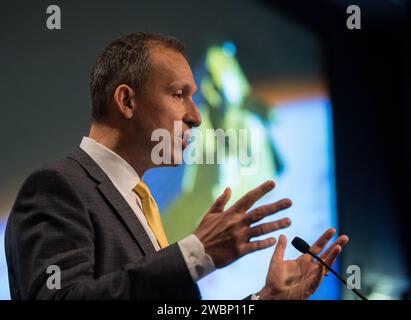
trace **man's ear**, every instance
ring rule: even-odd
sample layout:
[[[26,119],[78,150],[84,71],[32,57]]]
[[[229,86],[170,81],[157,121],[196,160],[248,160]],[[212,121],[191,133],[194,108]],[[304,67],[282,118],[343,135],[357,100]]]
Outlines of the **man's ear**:
[[[129,86],[125,84],[120,84],[116,89],[114,93],[114,104],[117,110],[123,118],[127,119],[131,119],[135,113],[136,105],[134,97],[135,97],[135,91]]]

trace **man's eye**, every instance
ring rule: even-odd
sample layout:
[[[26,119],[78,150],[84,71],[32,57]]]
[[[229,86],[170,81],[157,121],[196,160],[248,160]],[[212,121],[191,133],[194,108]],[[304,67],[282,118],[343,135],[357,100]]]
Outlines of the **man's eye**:
[[[183,94],[180,90],[178,93],[177,91],[174,95],[174,97],[179,98],[177,99],[182,99],[183,98]]]

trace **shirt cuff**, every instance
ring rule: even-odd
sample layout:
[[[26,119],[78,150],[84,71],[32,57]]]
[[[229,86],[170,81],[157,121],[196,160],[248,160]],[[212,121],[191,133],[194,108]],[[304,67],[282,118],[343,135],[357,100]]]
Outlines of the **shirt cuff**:
[[[250,300],[260,300],[260,296],[257,294],[253,294],[250,296]]]
[[[197,237],[197,236],[193,234],[179,241],[178,244],[182,253],[187,266],[192,277],[195,282],[199,281],[199,280],[212,272],[216,269],[214,263],[212,259],[209,255],[205,253],[204,245],[202,243]]]

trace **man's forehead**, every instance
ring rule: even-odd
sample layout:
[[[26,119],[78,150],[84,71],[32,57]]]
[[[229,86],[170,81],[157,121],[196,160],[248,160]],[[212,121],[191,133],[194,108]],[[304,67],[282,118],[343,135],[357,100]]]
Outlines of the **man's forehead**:
[[[169,80],[176,81],[180,79],[185,81],[192,80],[193,77],[191,69],[187,61],[183,55],[174,49],[156,46],[151,48],[149,53],[151,68],[153,73],[160,74],[165,77],[170,78]]]

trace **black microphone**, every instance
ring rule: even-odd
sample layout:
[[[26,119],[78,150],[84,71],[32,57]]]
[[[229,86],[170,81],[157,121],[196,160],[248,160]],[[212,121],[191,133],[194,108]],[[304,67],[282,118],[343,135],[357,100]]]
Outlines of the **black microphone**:
[[[299,251],[304,254],[308,254],[310,255],[322,264],[325,268],[331,272],[340,280],[344,283],[347,288],[348,288],[346,280],[343,278],[330,267],[320,258],[318,256],[311,252],[310,247],[308,243],[302,239],[298,237],[295,237],[291,242],[294,247]],[[364,297],[361,293],[354,288],[350,289],[358,296],[363,300],[368,300],[368,299]]]

